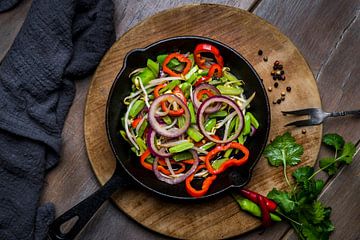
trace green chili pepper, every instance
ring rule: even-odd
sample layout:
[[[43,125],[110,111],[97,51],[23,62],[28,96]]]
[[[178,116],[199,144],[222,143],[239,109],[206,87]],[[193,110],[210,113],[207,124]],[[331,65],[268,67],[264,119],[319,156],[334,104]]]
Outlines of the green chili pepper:
[[[169,125],[173,122],[171,118],[167,115],[163,117],[162,116],[162,120],[168,125]]]
[[[148,125],[148,121],[143,121],[142,125],[140,127],[137,135],[139,136],[137,137],[142,137],[145,131],[145,129],[146,129]]]
[[[247,112],[246,115],[249,115],[251,124],[252,125],[257,129],[259,127],[259,123],[256,118],[255,118],[251,112]]]
[[[217,144],[213,142],[209,142],[205,144],[200,147],[201,149],[206,151],[207,150],[215,146]]]
[[[133,118],[136,117],[145,106],[145,102],[142,100],[137,100],[132,107],[129,112],[129,116]]]
[[[210,131],[215,127],[216,123],[216,119],[212,118],[214,119],[210,119],[206,122],[204,128],[205,126],[205,130],[208,132],[212,132]]]
[[[215,170],[219,169],[221,165],[229,159],[228,157],[223,157],[225,158],[221,158],[216,160],[211,164],[212,166]]]
[[[156,75],[154,76],[158,76],[159,74],[159,63],[152,61],[154,60],[148,59],[147,60],[147,67]]]
[[[228,113],[227,111],[218,111],[209,115],[209,118],[224,117],[225,117],[229,114]]]
[[[191,121],[192,124],[196,124],[196,115],[194,107],[192,103],[190,102],[188,102],[188,108],[190,113]]]
[[[221,94],[226,95],[239,95],[243,93],[243,89],[242,88],[238,88],[230,87],[222,85],[217,85],[216,87],[220,92]]]
[[[183,152],[175,154],[172,156],[173,160],[174,160],[178,162],[179,161],[188,160],[193,158],[193,156],[190,152],[186,151]]]
[[[253,216],[260,217],[258,218],[262,217],[261,208],[255,203],[245,198],[238,194],[234,193],[232,193],[233,196],[236,201],[239,205],[241,209],[253,215]],[[277,215],[273,213],[270,213],[271,220],[278,222],[282,221],[282,219]]]
[[[146,85],[152,80],[156,78],[156,76],[150,68],[146,67],[143,71],[133,76],[132,79],[133,83],[138,87],[135,80],[137,76],[138,77],[141,79],[141,80],[144,86]]]
[[[161,94],[169,90],[171,90],[180,84],[182,82],[179,80],[174,80],[168,84],[163,88],[159,90],[160,95]]]
[[[244,122],[243,136],[244,135],[246,135],[250,133],[251,129],[251,125],[250,116],[247,114],[245,114],[244,119],[245,124]]]
[[[183,143],[182,143],[173,147],[170,147],[169,150],[170,153],[177,153],[182,152],[186,150],[192,149],[194,146],[194,144],[190,142],[185,142]]]
[[[192,138],[195,142],[197,142],[201,141],[204,137],[199,131],[192,127],[189,127],[187,131],[187,133],[191,139]]]

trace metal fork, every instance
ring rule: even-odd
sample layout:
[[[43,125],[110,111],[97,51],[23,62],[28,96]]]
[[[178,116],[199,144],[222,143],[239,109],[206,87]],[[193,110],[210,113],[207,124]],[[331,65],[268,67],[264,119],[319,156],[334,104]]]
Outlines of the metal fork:
[[[360,110],[345,111],[337,112],[330,112],[332,113],[325,112],[321,109],[317,108],[310,108],[306,109],[302,109],[293,111],[282,111],[283,114],[290,114],[302,116],[303,115],[308,115],[311,117],[308,119],[291,122],[285,125],[286,126],[297,126],[297,127],[301,126],[305,126],[316,125],[320,124],[326,119],[330,117],[334,117],[350,115],[359,116],[360,118]]]

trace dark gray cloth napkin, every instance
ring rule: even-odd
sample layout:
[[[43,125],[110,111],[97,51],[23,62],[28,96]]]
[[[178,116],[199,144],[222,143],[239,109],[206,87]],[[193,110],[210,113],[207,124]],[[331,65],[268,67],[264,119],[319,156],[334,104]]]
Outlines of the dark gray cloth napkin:
[[[91,72],[96,66],[105,52],[111,45],[115,39],[113,23],[113,4],[111,0],[33,0],[29,13],[20,31],[7,55],[0,64],[0,236],[0,240],[25,239],[41,239],[45,237],[48,224],[53,220],[54,208],[52,204],[46,204],[40,207],[38,203],[46,170],[54,166],[58,161],[61,145],[61,133],[66,116],[73,99],[75,91],[73,80],[82,78]],[[10,7],[17,1],[9,0],[1,0],[0,6],[6,6]]]

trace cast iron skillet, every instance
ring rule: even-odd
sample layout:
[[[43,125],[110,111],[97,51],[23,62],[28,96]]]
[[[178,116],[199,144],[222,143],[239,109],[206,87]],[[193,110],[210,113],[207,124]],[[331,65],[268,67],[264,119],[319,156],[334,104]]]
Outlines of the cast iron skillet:
[[[105,200],[109,198],[113,192],[126,184],[130,182],[140,185],[149,190],[165,198],[171,199],[188,200],[195,200],[187,194],[184,184],[170,185],[158,180],[152,172],[142,167],[139,162],[138,157],[130,151],[130,145],[124,141],[118,133],[120,128],[121,122],[120,118],[125,114],[126,107],[123,103],[123,98],[130,94],[131,82],[128,77],[131,72],[140,67],[146,66],[146,60],[149,58],[155,59],[157,55],[176,51],[187,52],[192,52],[198,43],[210,43],[216,46],[220,51],[224,59],[225,63],[237,77],[244,80],[245,84],[245,94],[248,98],[255,90],[256,96],[251,104],[251,111],[259,121],[260,126],[255,135],[245,143],[250,152],[250,157],[248,163],[238,168],[231,168],[219,176],[207,194],[200,199],[208,198],[219,194],[233,187],[242,187],[248,183],[251,177],[252,170],[259,159],[266,144],[268,137],[270,125],[270,111],[265,89],[260,78],[248,61],[233,49],[217,41],[207,38],[195,36],[182,36],[162,40],[141,49],[136,49],[128,53],[125,58],[123,66],[112,86],[107,103],[106,110],[106,128],[109,142],[117,161],[116,169],[112,177],[105,185],[92,195],[65,213],[54,221],[50,227],[48,236],[52,239],[72,239],[76,236]],[[78,217],[77,221],[67,233],[60,232],[60,226],[74,217]],[[129,177],[127,181],[124,176]]]

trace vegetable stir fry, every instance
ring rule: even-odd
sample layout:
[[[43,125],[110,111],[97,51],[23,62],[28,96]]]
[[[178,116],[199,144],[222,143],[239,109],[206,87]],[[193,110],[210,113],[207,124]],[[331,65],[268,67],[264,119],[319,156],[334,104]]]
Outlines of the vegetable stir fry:
[[[146,67],[134,70],[129,77],[133,82],[131,94],[124,99],[124,103],[129,106],[122,120],[124,130],[119,131],[123,138],[131,144],[133,150],[140,158],[140,162],[143,167],[153,172],[158,179],[169,184],[176,184],[184,182],[188,194],[194,197],[200,197],[206,194],[218,175],[231,167],[238,167],[246,163],[249,157],[249,151],[244,145],[247,138],[255,134],[256,130],[259,126],[257,119],[247,110],[252,100],[255,96],[255,92],[247,99],[243,93],[244,82],[231,73],[229,68],[224,65],[224,60],[219,50],[211,44],[203,43],[196,46],[193,53],[185,53],[175,52],[158,56],[154,59],[148,59]]]

